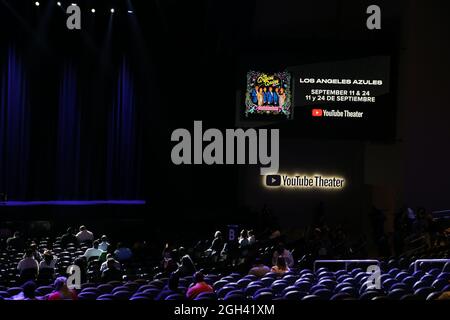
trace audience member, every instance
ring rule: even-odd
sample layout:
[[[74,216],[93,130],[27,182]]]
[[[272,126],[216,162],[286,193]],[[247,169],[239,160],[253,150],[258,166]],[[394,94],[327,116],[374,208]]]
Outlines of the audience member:
[[[109,249],[107,248],[111,245],[106,241],[108,240],[106,235],[103,235],[101,238],[101,242],[99,244],[98,248],[103,251],[105,252]]]
[[[281,256],[278,256],[276,264],[272,267],[271,271],[281,275],[289,271],[290,271],[289,267],[287,266],[285,258]]]
[[[39,269],[39,265],[33,255],[33,251],[29,248],[25,253],[24,258],[18,263],[17,268],[18,269],[20,273],[22,273],[26,270],[35,270],[36,275],[37,274]]]
[[[67,285],[67,278],[65,277],[59,277],[55,280],[54,285],[54,287],[55,291],[51,293],[48,297],[48,300],[77,300],[77,295],[75,290],[70,289]]]
[[[114,262],[114,267],[118,270],[120,271],[121,269],[121,264],[117,261],[114,259],[113,254],[109,253],[106,257],[106,261],[101,264],[100,268],[100,272],[102,272],[108,268],[108,260],[112,259]]]
[[[114,252],[114,254],[117,260],[120,262],[126,261],[131,259],[133,255],[131,250],[122,243],[118,243],[117,248]]]
[[[122,275],[121,271],[116,268],[116,262],[113,258],[109,258],[106,263],[107,263],[107,268],[102,272],[101,277],[102,282],[105,283],[112,281],[121,281],[122,279]]]
[[[95,257],[97,258],[101,255],[103,251],[99,249],[99,243],[97,240],[93,242],[92,247],[87,249],[84,254],[84,255],[88,260],[88,262],[91,257]]]
[[[204,281],[204,276],[202,272],[196,272],[194,276],[194,282],[195,284],[191,287],[189,288],[186,295],[188,299],[195,299],[200,293],[207,292],[214,292],[213,288],[208,284]]]
[[[25,246],[25,240],[21,237],[20,232],[16,231],[13,236],[13,237],[7,239],[6,244],[7,242],[7,248],[10,249],[22,250]]]
[[[91,242],[94,240],[94,236],[92,232],[88,231],[86,227],[83,225],[79,227],[79,231],[76,235],[76,237],[79,243],[90,242]]]
[[[54,270],[56,266],[57,259],[55,258],[50,250],[46,250],[43,255],[43,259],[40,263],[39,266],[39,270],[47,269],[51,269]]]
[[[260,258],[256,258],[253,267],[250,269],[249,274],[250,275],[254,275],[259,278],[261,278],[270,271],[270,268],[264,264]]]
[[[61,240],[61,246],[64,248],[68,246],[68,244],[76,244],[78,240],[77,239],[71,227],[69,227],[64,235],[62,235]]]
[[[292,267],[294,264],[294,260],[292,255],[290,251],[286,249],[282,243],[280,243],[277,248],[273,254],[272,259],[272,263],[274,266],[277,262],[278,257],[283,257],[288,267]]]

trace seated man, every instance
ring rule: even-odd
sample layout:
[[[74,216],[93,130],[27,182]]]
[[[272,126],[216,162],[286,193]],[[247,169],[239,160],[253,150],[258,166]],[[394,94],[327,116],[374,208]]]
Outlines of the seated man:
[[[32,249],[28,249],[25,253],[24,257],[18,264],[17,268],[22,275],[24,273],[24,271],[33,273],[33,269],[35,274],[37,275],[39,269],[39,265],[37,261],[34,257]]]
[[[108,260],[111,259],[114,261],[114,267],[118,270],[120,271],[121,269],[121,264],[117,261],[116,261],[111,253],[108,253],[106,257],[106,261],[102,263],[100,267],[100,271],[102,272],[108,268]]]
[[[117,260],[120,262],[126,261],[131,259],[132,255],[132,251],[123,244],[122,243],[118,243],[117,248],[114,252],[114,254]]]
[[[81,227],[80,225],[79,231],[76,236],[77,240],[81,243],[88,242],[90,242],[94,240],[94,236],[92,232],[88,231],[86,227],[83,224]]]
[[[91,257],[97,257],[97,258],[101,255],[103,251],[98,248],[99,246],[99,242],[94,240],[92,248],[88,248],[84,254],[84,255],[88,260],[88,262]]]
[[[207,292],[214,292],[214,289],[208,284],[204,281],[204,276],[202,272],[196,272],[194,276],[194,280],[195,284],[191,287],[188,290],[186,295],[188,299],[195,299],[200,293]]]
[[[107,268],[102,272],[101,279],[102,282],[105,283],[112,281],[121,281],[122,279],[122,274],[115,266],[116,261],[112,258],[111,258],[107,260]]]

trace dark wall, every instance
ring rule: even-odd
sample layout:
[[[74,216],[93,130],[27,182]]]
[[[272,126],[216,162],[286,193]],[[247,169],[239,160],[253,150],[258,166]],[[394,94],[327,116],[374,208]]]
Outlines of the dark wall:
[[[242,167],[240,177],[240,199],[245,205],[260,210],[264,204],[278,217],[280,225],[287,228],[308,226],[312,221],[312,216],[320,202],[324,203],[326,221],[333,225],[341,223],[349,226],[352,231],[360,231],[363,222],[364,196],[363,171],[363,146],[360,142],[318,141],[283,139],[280,142],[280,168],[279,173],[291,175],[298,174],[333,176],[339,176],[345,178],[346,182],[345,187],[341,190],[299,189],[273,188],[267,188],[264,184],[263,178],[260,174],[259,167]]]
[[[403,142],[404,166],[404,197],[406,202],[414,206],[422,205],[432,210],[450,209],[450,150],[449,146],[450,138],[450,130],[449,126],[450,112],[449,92],[450,84],[450,28],[448,19],[449,3],[444,1],[437,1],[433,6],[421,1],[413,1],[410,5],[410,10],[404,32],[404,75],[402,85],[403,90],[401,94],[401,120],[400,135]]]

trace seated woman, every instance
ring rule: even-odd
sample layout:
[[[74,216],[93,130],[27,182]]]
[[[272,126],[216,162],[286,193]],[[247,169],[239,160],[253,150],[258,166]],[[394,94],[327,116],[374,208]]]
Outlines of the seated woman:
[[[271,272],[274,272],[281,275],[289,271],[290,271],[289,267],[287,266],[286,261],[284,257],[279,256],[277,259],[276,265],[271,268]]]

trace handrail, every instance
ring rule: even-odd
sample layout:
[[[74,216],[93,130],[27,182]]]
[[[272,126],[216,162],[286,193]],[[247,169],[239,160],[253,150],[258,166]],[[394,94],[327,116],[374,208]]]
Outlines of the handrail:
[[[319,263],[344,263],[345,265],[345,270],[347,270],[349,264],[352,263],[368,263],[375,264],[379,266],[380,266],[380,262],[379,260],[369,259],[352,259],[350,260],[315,260],[314,263],[313,267],[314,273],[316,270],[316,264]]]
[[[445,263],[450,262],[450,259],[419,259],[414,262],[414,271],[416,272],[418,268],[418,265],[422,262],[442,263]]]

